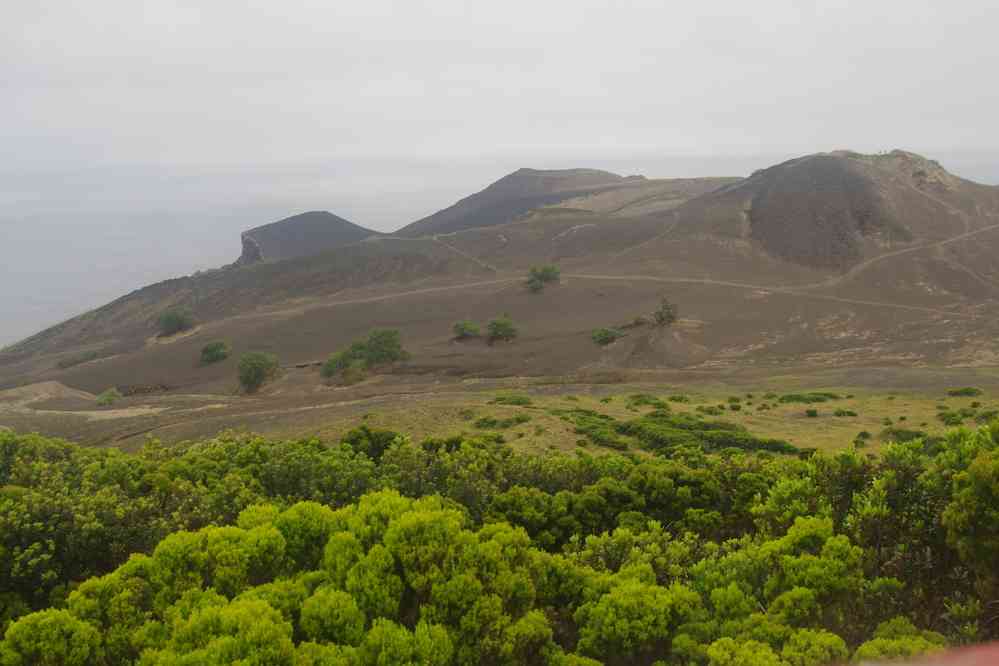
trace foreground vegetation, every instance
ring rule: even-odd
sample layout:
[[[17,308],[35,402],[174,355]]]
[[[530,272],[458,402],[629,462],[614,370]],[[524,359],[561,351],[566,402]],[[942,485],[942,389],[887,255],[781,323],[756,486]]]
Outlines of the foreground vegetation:
[[[852,448],[833,456],[813,455],[687,414],[674,414],[662,400],[642,394],[627,401],[654,410],[611,428],[591,410],[569,409],[564,414],[587,438],[626,437],[642,449],[624,454],[521,454],[489,434],[414,442],[395,432],[359,427],[334,444],[311,439],[280,441],[234,433],[168,448],[152,441],[136,455],[0,431],[0,608],[5,629],[0,664],[482,664],[732,664],[815,665],[848,659],[904,656],[999,636],[999,424],[889,445],[878,458]],[[503,400],[529,408],[529,398]]]

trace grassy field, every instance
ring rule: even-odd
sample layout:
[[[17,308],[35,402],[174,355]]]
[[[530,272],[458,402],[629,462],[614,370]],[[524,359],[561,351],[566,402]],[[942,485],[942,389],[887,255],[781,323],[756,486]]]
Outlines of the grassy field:
[[[861,446],[874,453],[894,437],[892,430],[922,431],[929,435],[940,435],[955,424],[976,427],[976,417],[999,408],[999,399],[985,392],[977,396],[949,396],[946,390],[915,392],[884,392],[846,387],[817,387],[780,393],[764,389],[735,391],[718,388],[684,391],[678,388],[646,386],[618,392],[621,387],[593,387],[593,392],[554,394],[529,388],[515,392],[470,393],[465,397],[448,397],[384,405],[362,414],[360,422],[409,434],[413,438],[487,432],[501,433],[510,445],[527,451],[588,449],[598,451],[575,431],[575,427],[553,412],[571,409],[588,409],[625,422],[653,409],[650,405],[636,405],[631,396],[645,395],[662,400],[675,412],[689,412],[711,419],[741,424],[758,436],[785,440],[799,447],[833,451],[850,447],[862,431],[870,434]],[[338,421],[313,430],[296,430],[287,434],[315,433],[328,439],[338,436],[354,423]],[[822,402],[806,403],[781,400],[782,396],[815,393],[837,395]],[[528,396],[532,404],[524,406],[494,404],[495,397],[506,395]],[[488,427],[481,419],[510,420],[522,415],[529,420],[504,427]],[[952,414],[949,426],[939,417],[944,411]]]

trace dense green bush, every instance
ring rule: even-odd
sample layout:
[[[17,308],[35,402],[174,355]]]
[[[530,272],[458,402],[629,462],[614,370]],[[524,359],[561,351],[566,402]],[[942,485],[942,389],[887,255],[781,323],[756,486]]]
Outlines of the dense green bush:
[[[560,269],[554,265],[545,265],[538,267],[531,267],[526,282],[527,287],[531,292],[536,293],[542,291],[547,284],[553,282],[558,282],[560,278]]]
[[[999,427],[954,431],[931,446],[920,440],[887,445],[877,458],[850,451],[806,458],[738,449],[756,438],[740,427],[657,410],[625,426],[595,413],[582,415],[628,442],[648,447],[661,437],[664,455],[519,453],[489,437],[431,439],[416,443],[393,432],[359,428],[334,444],[312,439],[278,441],[235,433],[167,447],[152,441],[136,454],[82,446],[36,436],[0,432],[0,630],[0,661],[5,664],[359,664],[521,664],[810,665],[914,655],[956,644],[999,638],[992,610],[999,597]]]
[[[530,406],[534,403],[529,396],[518,394],[499,395],[489,401],[489,404],[496,404],[514,406]]]
[[[119,399],[123,397],[120,391],[115,387],[110,387],[96,397],[96,403],[100,406],[111,406]]]
[[[489,416],[485,416],[478,419],[473,423],[474,427],[482,429],[507,429],[530,421],[531,417],[525,414],[518,414],[514,416],[505,418],[500,418]]]
[[[473,321],[467,320],[462,320],[454,324],[452,328],[455,339],[460,340],[479,337],[481,333],[479,325]]]
[[[490,321],[487,326],[488,342],[491,344],[497,341],[507,341],[512,340],[518,336],[518,331],[509,315],[504,315]]]
[[[231,347],[226,341],[214,341],[207,344],[201,349],[200,362],[204,365],[215,363],[224,360],[230,356],[231,352]]]
[[[957,397],[976,397],[981,395],[984,393],[981,389],[974,387],[964,387],[960,388],[955,388],[947,391],[948,396]]]
[[[652,321],[657,327],[664,328],[669,327],[677,321],[678,317],[678,310],[677,306],[664,297],[661,300],[657,308],[652,315]]]
[[[806,393],[793,393],[781,395],[779,399],[780,403],[801,403],[805,404],[816,403],[820,403],[841,399],[838,394],[827,392],[810,392]]]
[[[166,337],[189,329],[193,327],[195,322],[193,314],[190,309],[183,307],[176,307],[167,310],[160,314],[158,321],[160,336]]]
[[[255,392],[266,382],[276,376],[280,369],[279,361],[275,355],[262,352],[250,352],[241,356],[238,367],[238,373],[239,381],[244,390],[249,393]]]
[[[591,338],[596,345],[603,346],[609,345],[625,335],[621,330],[606,328],[597,328],[591,334]]]
[[[332,354],[323,366],[321,373],[326,378],[332,377],[352,366],[365,371],[372,368],[410,359],[409,353],[402,348],[399,330],[390,329],[378,329],[370,332],[367,339],[355,341],[346,349]]]

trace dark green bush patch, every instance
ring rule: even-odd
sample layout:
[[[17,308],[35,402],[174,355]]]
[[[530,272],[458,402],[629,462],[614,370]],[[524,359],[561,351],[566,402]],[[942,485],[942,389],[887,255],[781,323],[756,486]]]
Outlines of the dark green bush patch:
[[[953,397],[976,397],[981,395],[984,393],[981,389],[974,387],[963,387],[959,388],[955,388],[947,390],[947,395]]]

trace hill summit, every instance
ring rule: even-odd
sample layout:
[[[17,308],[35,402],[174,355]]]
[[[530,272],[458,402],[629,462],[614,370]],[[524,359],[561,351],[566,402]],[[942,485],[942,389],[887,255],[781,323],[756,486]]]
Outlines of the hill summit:
[[[266,261],[277,261],[304,256],[354,243],[379,233],[325,211],[310,211],[251,229],[242,234],[242,254],[236,263],[245,265]]]
[[[481,191],[462,199],[451,206],[410,224],[399,231],[399,235],[411,237],[451,233],[472,228],[490,226],[506,223],[527,212],[540,207],[559,203],[568,199],[597,192],[631,182],[645,180],[640,176],[624,177],[610,172],[593,169],[542,170],[522,168],[496,181]]]

